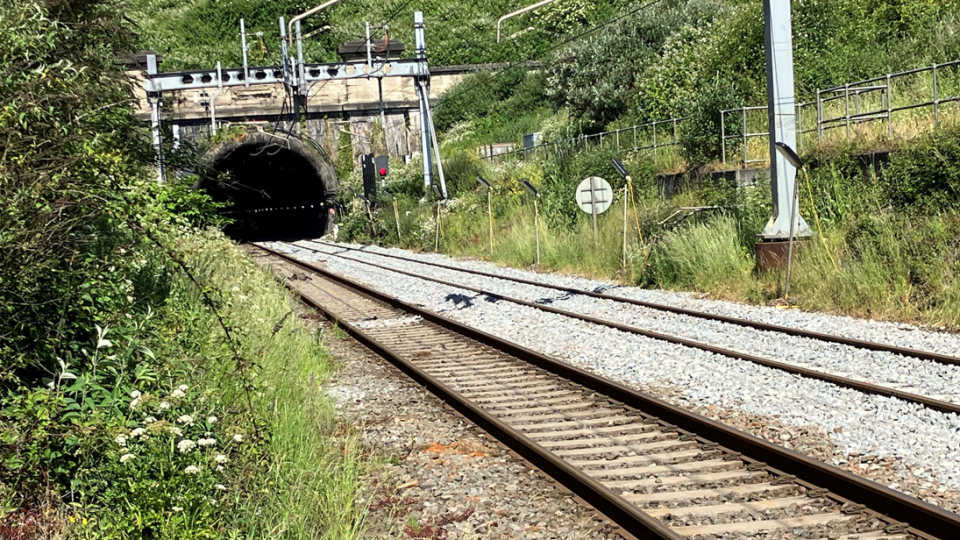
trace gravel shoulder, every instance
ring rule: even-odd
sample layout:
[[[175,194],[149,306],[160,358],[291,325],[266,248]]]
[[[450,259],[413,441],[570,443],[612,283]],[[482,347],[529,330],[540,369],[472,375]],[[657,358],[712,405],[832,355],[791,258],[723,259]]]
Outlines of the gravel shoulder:
[[[477,295],[461,289],[442,286],[336,258],[328,258],[329,268],[410,302],[416,302],[459,321],[664,398],[675,403],[790,448],[797,449],[815,457],[957,512],[958,508],[960,481],[960,418],[891,399],[869,395],[739,361],[606,328]],[[303,250],[296,255],[307,260],[327,259]]]
[[[497,443],[379,357],[349,338],[339,337],[327,321],[318,321],[325,345],[341,366],[337,375],[322,386],[334,401],[339,416],[350,425],[378,465],[366,480],[360,503],[369,507],[364,538],[499,539],[622,539],[610,524],[577,502],[570,494],[510,455]]]

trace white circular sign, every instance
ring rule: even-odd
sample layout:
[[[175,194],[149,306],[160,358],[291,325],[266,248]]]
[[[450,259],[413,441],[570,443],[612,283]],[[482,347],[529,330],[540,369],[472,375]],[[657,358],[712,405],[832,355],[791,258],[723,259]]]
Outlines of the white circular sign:
[[[579,207],[586,213],[591,214],[594,212],[594,206],[597,214],[602,213],[611,206],[614,195],[614,193],[610,185],[607,181],[599,177],[593,176],[587,178],[581,182],[577,188],[576,195],[576,201]]]

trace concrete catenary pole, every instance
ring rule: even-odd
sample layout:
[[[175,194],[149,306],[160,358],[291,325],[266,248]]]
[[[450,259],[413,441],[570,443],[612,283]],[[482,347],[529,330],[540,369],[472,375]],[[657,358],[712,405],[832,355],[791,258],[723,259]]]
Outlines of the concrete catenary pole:
[[[792,148],[796,148],[796,120],[791,15],[790,0],[764,0],[765,40],[770,160],[771,164],[770,177],[772,192],[772,215],[760,236],[765,240],[785,240],[789,238],[791,229],[790,216],[794,215],[795,220],[793,229],[798,237],[810,237],[811,230],[797,210],[790,211],[797,171],[776,149],[776,143],[781,142]]]

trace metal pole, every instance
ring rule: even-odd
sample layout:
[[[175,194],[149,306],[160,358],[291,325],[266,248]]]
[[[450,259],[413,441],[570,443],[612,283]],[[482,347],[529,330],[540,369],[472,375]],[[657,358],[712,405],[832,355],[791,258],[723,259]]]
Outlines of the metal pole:
[[[636,125],[634,125],[632,129],[633,133],[633,149],[636,150],[637,146],[637,140]]]
[[[429,86],[426,89],[426,106],[428,113],[429,130],[433,141],[437,169],[441,186],[441,192],[444,198],[447,198],[447,193],[439,146],[432,118],[429,107]]]
[[[493,249],[493,227],[492,204],[492,188],[488,188],[488,207],[489,229],[489,234],[490,252],[492,257]]]
[[[590,182],[591,206],[591,210],[593,226],[594,244],[597,245],[597,237],[598,233],[597,226],[596,195],[596,190],[595,181],[593,177],[591,177]]]
[[[657,148],[657,124],[655,121],[653,124],[653,148],[655,156],[656,157],[658,153]]]
[[[748,156],[747,145],[748,140],[747,133],[747,122],[746,107],[741,107],[742,115],[742,147],[743,163],[742,168],[746,169],[747,167]]]
[[[722,158],[722,162],[725,166],[726,162],[726,149],[725,120],[724,122],[725,115],[725,111],[721,111],[721,136]]]
[[[795,233],[795,216],[798,209],[796,208],[797,192],[797,182],[795,178],[791,204],[790,219],[790,225],[788,247],[788,257],[786,273],[785,294],[784,298],[789,299],[789,291],[791,271],[793,249]]]
[[[428,104],[424,87],[424,79],[428,79],[429,75],[427,63],[424,25],[422,12],[416,11],[414,15],[415,39],[416,56],[420,63],[421,74],[415,80],[415,85],[419,101],[421,136],[421,152],[425,189],[429,190],[432,183],[432,163],[430,143]]]
[[[366,44],[367,64],[369,69],[368,74],[369,79],[369,72],[372,72],[372,56],[370,36],[370,23],[366,21],[365,25],[366,31]]]
[[[160,120],[160,97],[151,98],[151,126],[153,145],[157,158],[157,180],[159,184],[165,181],[165,174],[163,162],[163,155]]]
[[[620,131],[622,131],[618,129],[615,133],[616,133],[616,142],[617,152],[620,152]]]
[[[396,198],[393,199],[393,205],[395,213],[395,217],[398,235],[398,242],[402,242],[401,230],[399,218],[398,203]]]
[[[217,133],[217,125],[215,111],[215,101],[222,92],[223,90],[223,82],[221,68],[221,64],[218,60],[217,65],[217,72],[218,90],[211,98],[210,102],[211,116],[211,130],[214,137]]]
[[[535,223],[534,221],[535,228],[536,248],[536,264],[539,268],[540,262],[540,250],[539,229],[538,206],[538,202],[536,196],[534,198]]]
[[[627,216],[628,194],[628,189],[629,179],[627,185],[626,183],[623,189],[623,234],[622,267],[625,271],[627,262]]]
[[[935,131],[939,130],[939,107],[938,84],[938,80],[937,65],[935,62],[932,67],[933,87],[933,104],[935,124]]]
[[[441,213],[441,201],[438,200],[436,210],[436,228],[435,226],[436,233],[435,248],[435,252],[439,252],[440,229]]]
[[[244,18],[240,18],[240,23],[242,46],[243,66],[244,80],[244,84],[248,89],[249,85],[248,52],[248,47],[246,42],[245,25]]]
[[[306,89],[305,78],[306,80],[305,64],[301,31],[301,25],[300,21],[296,21],[295,26],[297,45],[297,58],[298,64],[296,72],[297,76],[297,84],[298,92],[301,97],[304,96]],[[305,111],[306,105],[306,101],[304,98],[301,105]],[[298,107],[297,113],[300,112]]]
[[[817,89],[817,125],[818,143],[822,142],[823,138],[823,103],[820,89]]]
[[[802,149],[802,145],[804,133],[802,117],[802,105],[797,105],[796,109],[798,130],[797,131],[797,152],[799,153]]]
[[[888,133],[889,137],[893,135],[892,117],[892,96],[891,75],[887,73],[886,77],[886,81],[887,87],[886,91],[887,105],[887,113]]]
[[[172,124],[172,133],[173,141],[172,146],[174,150],[178,150],[180,146],[180,126],[177,124]]]

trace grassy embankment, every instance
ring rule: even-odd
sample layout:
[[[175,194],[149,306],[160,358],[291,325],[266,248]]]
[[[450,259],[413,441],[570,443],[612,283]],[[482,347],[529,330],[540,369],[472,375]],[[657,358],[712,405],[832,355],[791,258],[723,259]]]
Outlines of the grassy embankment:
[[[157,185],[149,133],[132,114],[126,80],[115,59],[134,48],[132,29],[122,5],[108,0],[42,1],[0,4],[0,141],[0,335],[0,536],[15,538],[358,538],[365,510],[354,503],[360,475],[368,466],[355,439],[338,422],[319,385],[334,369],[317,336],[294,314],[295,304],[276,281],[216,231],[215,208],[203,194],[189,192],[190,178]],[[171,162],[190,158],[167,149]]]

